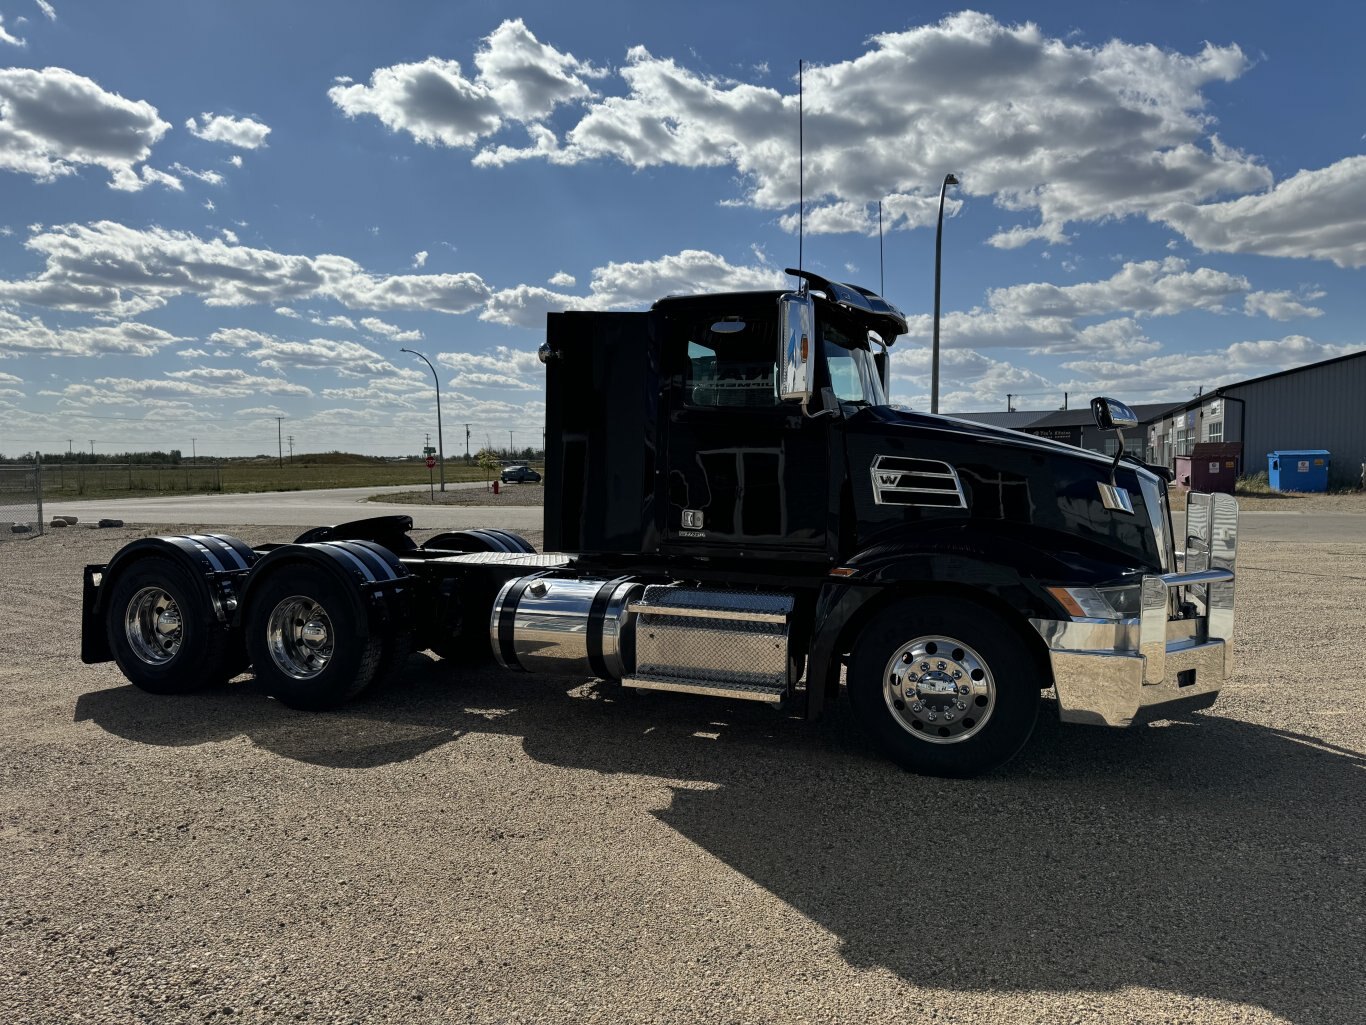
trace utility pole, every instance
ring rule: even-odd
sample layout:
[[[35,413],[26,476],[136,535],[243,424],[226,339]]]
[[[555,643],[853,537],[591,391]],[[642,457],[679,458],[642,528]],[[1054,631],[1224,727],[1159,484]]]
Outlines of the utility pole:
[[[470,423],[465,423],[465,437],[466,447],[465,454],[466,464],[469,464],[471,458],[470,451]]]
[[[277,419],[277,452],[278,464],[281,469],[283,468],[283,451],[282,428],[282,423],[283,417],[278,416],[274,418]]]
[[[509,448],[508,452],[509,458],[513,458],[514,455],[513,450],[513,431],[509,429]]]
[[[95,451],[94,447],[95,443],[93,439],[90,441],[92,461],[93,461],[95,455]]]
[[[294,460],[294,437],[292,434],[287,438],[291,454],[290,459],[291,465]]]
[[[72,455],[72,447],[73,439],[68,439],[68,456]]]
[[[197,458],[196,439],[192,437],[192,463],[196,462]]]

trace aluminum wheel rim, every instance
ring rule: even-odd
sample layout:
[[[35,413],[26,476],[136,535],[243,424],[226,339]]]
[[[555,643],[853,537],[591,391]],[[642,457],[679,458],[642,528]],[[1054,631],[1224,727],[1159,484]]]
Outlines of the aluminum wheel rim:
[[[334,633],[330,619],[324,609],[314,600],[305,596],[291,596],[281,601],[271,613],[267,626],[268,647],[273,663],[285,674],[295,679],[304,680],[314,678],[327,668],[333,653]]]
[[[912,736],[929,743],[946,744],[960,743],[976,735],[988,721],[994,709],[997,688],[991,671],[978,652],[957,639],[940,635],[929,635],[915,638],[896,649],[887,663],[883,679],[884,700],[895,721]]]
[[[183,619],[177,602],[167,591],[158,587],[145,587],[134,594],[125,611],[125,636],[134,655],[141,661],[150,665],[163,665],[173,659],[179,651],[183,641]]]

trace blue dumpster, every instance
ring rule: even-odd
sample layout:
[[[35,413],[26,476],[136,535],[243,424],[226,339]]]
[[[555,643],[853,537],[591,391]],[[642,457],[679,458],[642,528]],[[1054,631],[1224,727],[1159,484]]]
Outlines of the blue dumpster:
[[[1330,452],[1326,450],[1278,450],[1268,454],[1268,473],[1270,486],[1273,491],[1300,492],[1327,492],[1330,463]]]

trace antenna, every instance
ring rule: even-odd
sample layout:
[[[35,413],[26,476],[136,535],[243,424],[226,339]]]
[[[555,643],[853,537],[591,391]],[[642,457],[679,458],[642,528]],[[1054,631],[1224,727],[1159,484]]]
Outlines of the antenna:
[[[877,206],[878,216],[879,260],[880,280],[879,295],[885,296],[885,266],[883,250],[883,232],[882,209],[882,202],[879,198]]]
[[[797,266],[799,270],[803,269],[804,237],[804,81],[803,77],[804,67],[804,61],[799,58],[799,258]]]

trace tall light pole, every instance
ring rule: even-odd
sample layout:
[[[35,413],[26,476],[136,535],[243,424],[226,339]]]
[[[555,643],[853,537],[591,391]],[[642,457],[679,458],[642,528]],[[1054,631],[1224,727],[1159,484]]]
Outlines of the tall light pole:
[[[441,411],[440,404],[439,376],[426,356],[419,352],[406,348],[401,348],[400,351],[414,355],[422,359],[426,363],[433,374],[436,390],[436,405],[438,424],[438,448],[440,471],[440,490],[445,493],[446,487],[444,476],[444,448],[442,438]]]
[[[936,237],[935,258],[932,365],[932,381],[931,412],[937,415],[939,408],[940,352],[940,305],[941,283],[941,262],[943,215],[946,190],[951,185],[956,186],[960,183],[953,173],[948,173],[945,177],[941,186]]]

